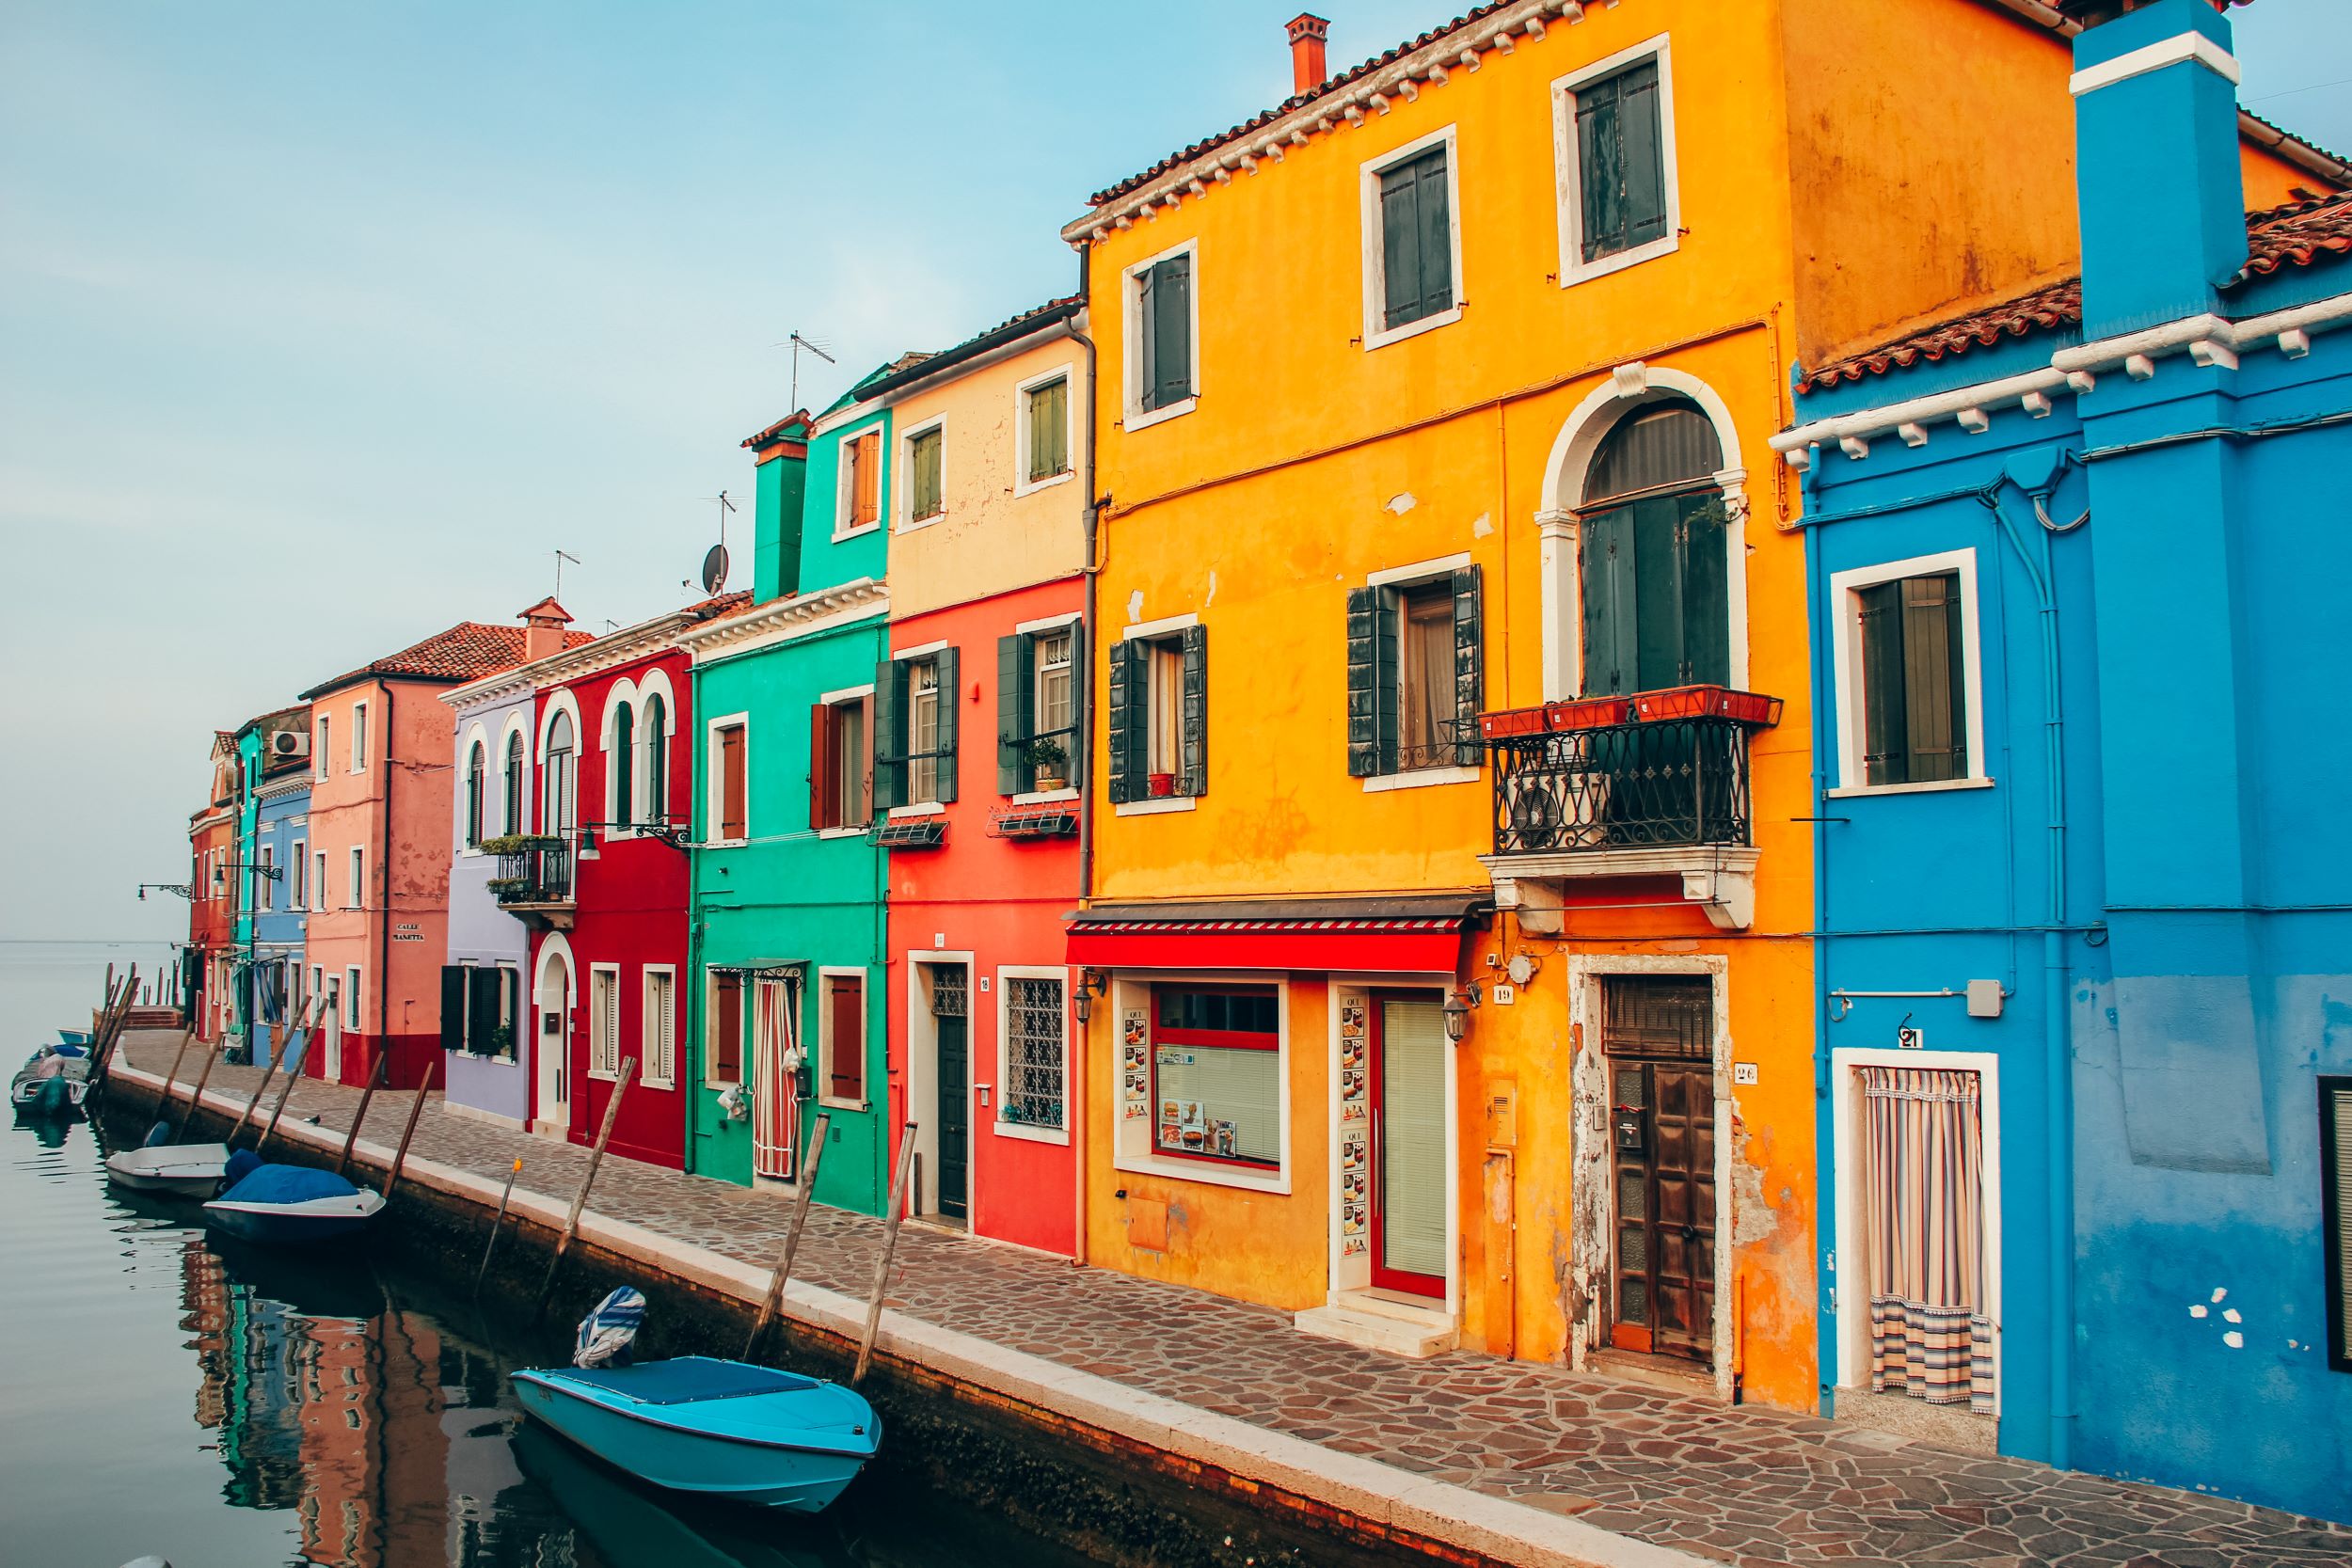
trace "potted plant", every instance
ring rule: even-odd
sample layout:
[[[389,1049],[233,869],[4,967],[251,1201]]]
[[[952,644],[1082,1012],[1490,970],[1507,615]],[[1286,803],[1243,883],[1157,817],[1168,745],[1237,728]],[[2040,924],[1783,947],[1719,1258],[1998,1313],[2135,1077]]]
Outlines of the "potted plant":
[[[1152,798],[1168,798],[1174,796],[1176,775],[1171,772],[1152,772],[1148,775],[1148,792]]]
[[[1068,752],[1062,741],[1056,736],[1039,736],[1025,742],[1023,749],[1024,759],[1033,770],[1035,787],[1041,791],[1056,791],[1068,787]]]

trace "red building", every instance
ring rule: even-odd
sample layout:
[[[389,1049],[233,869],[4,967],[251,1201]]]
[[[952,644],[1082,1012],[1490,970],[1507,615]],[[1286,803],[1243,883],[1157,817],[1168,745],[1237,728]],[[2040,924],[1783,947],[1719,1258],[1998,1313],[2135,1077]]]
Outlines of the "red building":
[[[208,802],[190,816],[190,925],[183,984],[190,1020],[200,1041],[219,1042],[233,1021],[239,852],[237,838],[239,767],[233,733],[215,731],[210,753],[211,774]]]
[[[526,672],[534,686],[535,839],[520,876],[493,884],[501,902],[532,927],[527,972],[539,1029],[532,1089],[532,1129],[585,1145],[596,1140],[626,1060],[635,1058],[636,1077],[622,1101],[610,1146],[615,1154],[683,1169],[688,1119],[680,1042],[689,953],[687,832],[693,776],[689,657],[675,641],[680,631],[748,606],[750,594],[735,593],[618,631],[536,663]]]

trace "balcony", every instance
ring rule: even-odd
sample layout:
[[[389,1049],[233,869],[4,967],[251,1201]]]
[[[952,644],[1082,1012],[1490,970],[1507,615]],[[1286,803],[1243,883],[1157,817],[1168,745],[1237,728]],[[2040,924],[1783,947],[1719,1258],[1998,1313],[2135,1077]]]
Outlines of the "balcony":
[[[1753,733],[1778,721],[1778,700],[1703,686],[1484,715],[1480,726],[1493,785],[1494,853],[1481,858],[1494,879],[1498,907],[1516,909],[1522,927],[1535,934],[1558,934],[1569,881],[1597,878],[1679,878],[1684,899],[1699,905],[1720,929],[1745,929],[1753,921],[1755,864],[1749,752]]]
[[[485,844],[498,854],[497,873],[487,886],[501,907],[535,925],[569,929],[574,911],[574,853],[568,838],[546,835],[521,835]]]

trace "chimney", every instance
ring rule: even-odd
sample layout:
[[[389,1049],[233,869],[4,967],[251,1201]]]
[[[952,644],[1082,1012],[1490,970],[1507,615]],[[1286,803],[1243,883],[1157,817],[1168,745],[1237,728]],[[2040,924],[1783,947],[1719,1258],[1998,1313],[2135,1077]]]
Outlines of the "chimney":
[[[2241,71],[2231,54],[2232,25],[2210,0],[2151,0],[2088,27],[2074,39],[2074,76],[2086,339],[2100,339],[2212,310],[2217,288],[2242,268],[2248,255],[2235,88]]]
[[[572,619],[560,604],[550,596],[519,612],[524,627],[523,662],[532,662],[563,651],[565,628]]]
[[[1310,13],[1302,13],[1287,24],[1287,34],[1292,49],[1294,71],[1294,95],[1304,95],[1327,79],[1326,43],[1328,21]]]

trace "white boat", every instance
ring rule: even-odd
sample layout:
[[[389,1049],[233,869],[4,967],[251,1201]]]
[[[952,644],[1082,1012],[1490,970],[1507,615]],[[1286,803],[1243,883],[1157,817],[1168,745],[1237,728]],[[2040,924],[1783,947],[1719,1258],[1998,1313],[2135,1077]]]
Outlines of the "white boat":
[[[364,1228],[385,1207],[380,1194],[358,1187],[337,1174],[310,1167],[262,1163],[248,1150],[238,1150],[228,1162],[225,1192],[203,1205],[207,1220],[244,1241],[280,1245],[304,1245],[334,1240]]]
[[[81,1107],[89,1090],[90,1057],[71,1047],[71,1053],[45,1046],[20,1068],[10,1082],[11,1103],[24,1113],[39,1115],[65,1115]],[[53,1053],[63,1059],[61,1070],[38,1074],[35,1069]]]
[[[202,1199],[212,1198],[221,1185],[230,1150],[224,1143],[167,1145],[121,1150],[110,1155],[105,1162],[109,1179],[126,1189]]]

